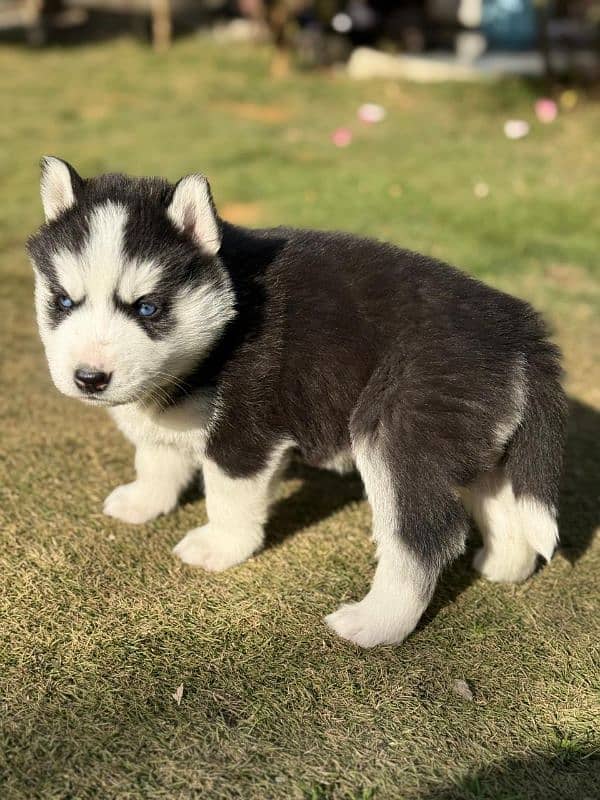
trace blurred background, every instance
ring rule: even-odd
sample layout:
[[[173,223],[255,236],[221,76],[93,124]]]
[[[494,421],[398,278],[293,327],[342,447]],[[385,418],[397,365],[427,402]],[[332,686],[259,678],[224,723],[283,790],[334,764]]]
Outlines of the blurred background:
[[[566,76],[590,81],[598,76],[598,55],[600,8],[599,0],[410,0],[401,3],[388,0],[0,0],[0,30],[10,34],[22,29],[27,41],[36,46],[46,42],[84,41],[129,30],[134,36],[151,41],[156,50],[166,50],[178,33],[207,30],[218,40],[231,42],[271,40],[280,52],[274,71],[280,71],[291,58],[306,68],[350,61],[349,72],[358,77],[380,75],[421,78],[464,77],[468,75],[516,73],[534,76]],[[403,53],[422,57],[411,61],[376,58],[381,53]],[[357,48],[374,48],[376,53],[369,53]]]
[[[0,790],[3,800],[193,797],[300,800],[455,800],[578,800],[600,796],[597,727],[598,616],[600,427],[600,209],[599,2],[580,0],[428,0],[424,2],[205,0],[0,0],[0,584],[2,700]],[[102,500],[114,486],[132,479],[132,451],[105,414],[65,399],[51,385],[33,314],[33,279],[23,245],[42,220],[38,164],[44,153],[68,159],[84,177],[107,171],[177,178],[197,170],[209,175],[219,212],[229,221],[250,226],[289,225],[340,229],[377,237],[436,256],[535,304],[547,317],[564,352],[571,412],[561,507],[561,553],[522,588],[475,581],[468,554],[449,571],[421,628],[401,647],[359,654],[328,637],[319,620],[344,598],[361,597],[372,572],[369,515],[359,484],[329,475],[290,475],[272,525],[269,549],[240,569],[212,577],[176,565],[169,548],[205,517],[202,500],[194,496],[170,517],[136,530],[101,515]],[[457,696],[452,687],[458,679],[471,683],[474,699]]]
[[[398,3],[387,0],[174,0],[0,0],[0,30],[10,34],[22,29],[27,41],[36,46],[46,42],[79,41],[128,31],[140,38],[146,38],[158,50],[167,50],[176,34],[205,29],[220,41],[272,41],[280,52],[274,72],[282,70],[291,57],[306,68],[349,61],[350,72],[357,77],[384,76],[429,78],[462,77],[469,75],[514,73],[535,76],[565,76],[591,81],[598,77],[598,55],[600,8],[599,0],[410,0]],[[400,61],[376,57],[380,53],[421,54],[424,58]],[[357,48],[375,48],[372,54]]]

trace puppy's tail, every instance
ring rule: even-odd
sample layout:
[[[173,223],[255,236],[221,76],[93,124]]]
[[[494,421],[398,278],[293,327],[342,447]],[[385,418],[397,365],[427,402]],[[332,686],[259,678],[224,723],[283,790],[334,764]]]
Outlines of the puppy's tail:
[[[543,337],[534,352],[527,359],[527,389],[525,406],[521,422],[509,442],[505,456],[505,471],[511,481],[522,527],[523,534],[533,549],[547,560],[551,558],[558,540],[557,507],[567,416],[567,401],[561,382],[560,350],[553,344]]]

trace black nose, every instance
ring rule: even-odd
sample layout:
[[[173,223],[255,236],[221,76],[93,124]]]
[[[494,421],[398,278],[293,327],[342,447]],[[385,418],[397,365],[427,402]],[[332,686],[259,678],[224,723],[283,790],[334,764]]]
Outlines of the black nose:
[[[109,383],[111,378],[111,374],[87,368],[80,368],[75,371],[74,376],[75,382],[79,389],[86,393],[101,392],[105,390]]]

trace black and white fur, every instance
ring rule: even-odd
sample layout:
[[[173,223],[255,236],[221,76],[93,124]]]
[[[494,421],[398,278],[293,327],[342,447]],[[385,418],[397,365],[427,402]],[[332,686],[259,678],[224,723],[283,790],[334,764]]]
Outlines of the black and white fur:
[[[173,550],[183,562],[218,571],[239,564],[262,549],[269,507],[288,456],[294,450],[311,466],[354,462],[362,477],[372,509],[378,563],[371,589],[360,602],[344,605],[325,619],[334,632],[363,647],[400,642],[413,630],[429,602],[441,570],[463,551],[471,514],[484,538],[474,566],[491,581],[524,581],[534,570],[538,554],[550,560],[558,539],[556,506],[566,412],[557,347],[550,343],[542,320],[528,304],[492,289],[438,261],[390,245],[345,234],[288,229],[247,230],[219,219],[205,177],[190,174],[174,186],[163,180],[110,175],[84,180],[61,159],[43,160],[42,197],[47,223],[30,239],[29,249],[35,268],[37,317],[53,380],[62,393],[108,408],[120,429],[136,445],[136,480],[111,492],[104,505],[105,514],[139,524],[172,510],[198,467],[203,469],[209,523],[187,533]],[[72,377],[81,367],[110,375],[110,383],[99,392],[83,393]],[[150,301],[158,310],[150,320],[138,316],[139,300]],[[60,296],[71,298],[71,309],[60,308]]]

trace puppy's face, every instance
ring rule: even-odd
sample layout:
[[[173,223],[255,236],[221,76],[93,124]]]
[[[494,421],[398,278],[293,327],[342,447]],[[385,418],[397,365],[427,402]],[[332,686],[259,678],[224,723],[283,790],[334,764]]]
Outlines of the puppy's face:
[[[39,328],[54,384],[65,394],[100,406],[161,400],[207,353],[234,314],[234,296],[229,279],[219,260],[220,228],[206,179],[196,174],[183,179],[174,187],[159,179],[134,179],[112,174],[83,181],[69,164],[51,157],[43,161],[42,198],[47,223],[29,240],[29,250],[35,271],[35,300]]]

